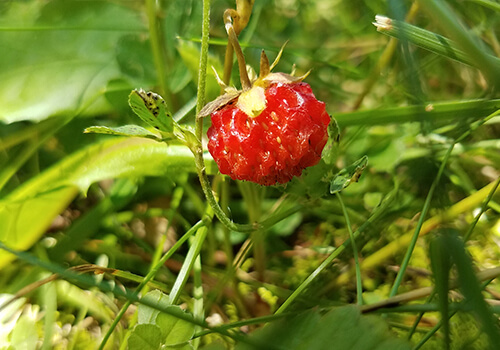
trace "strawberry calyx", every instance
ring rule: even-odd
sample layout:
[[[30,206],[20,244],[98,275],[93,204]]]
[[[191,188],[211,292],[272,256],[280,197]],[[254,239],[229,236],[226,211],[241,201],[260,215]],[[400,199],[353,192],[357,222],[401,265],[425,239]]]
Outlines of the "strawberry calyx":
[[[275,73],[271,72],[278,62],[281,56],[284,47],[283,45],[275,61],[270,65],[267,56],[263,49],[261,55],[259,76],[252,81],[250,88],[239,90],[233,87],[226,86],[215,72],[216,78],[220,86],[224,89],[225,93],[214,100],[206,104],[199,113],[198,117],[204,117],[212,114],[212,113],[237,100],[237,106],[250,117],[257,117],[266,108],[267,102],[265,96],[265,90],[271,85],[276,83],[289,84],[298,83],[304,80],[309,74],[309,72],[301,76],[297,76],[280,72]]]

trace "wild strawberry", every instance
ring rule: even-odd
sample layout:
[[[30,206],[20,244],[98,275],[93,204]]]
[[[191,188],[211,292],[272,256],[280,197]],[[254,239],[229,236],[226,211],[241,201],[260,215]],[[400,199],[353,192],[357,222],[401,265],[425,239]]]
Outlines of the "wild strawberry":
[[[211,114],[212,125],[208,131],[208,149],[218,166],[221,173],[229,175],[233,179],[246,180],[267,186],[290,181],[295,176],[300,176],[304,168],[317,164],[321,158],[321,154],[328,138],[327,128],[331,118],[326,111],[324,103],[316,99],[309,85],[301,81],[308,75],[297,77],[282,73],[271,73],[268,59],[263,52],[261,59],[260,74],[251,87],[242,92],[227,88],[227,93],[207,105],[199,114],[204,115]]]

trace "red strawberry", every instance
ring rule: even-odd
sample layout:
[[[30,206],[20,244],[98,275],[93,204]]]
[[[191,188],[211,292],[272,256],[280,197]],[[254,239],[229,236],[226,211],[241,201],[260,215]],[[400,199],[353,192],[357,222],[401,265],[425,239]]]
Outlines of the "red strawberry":
[[[303,169],[318,163],[328,138],[327,129],[330,119],[323,102],[317,100],[308,84],[301,82],[305,77],[295,77],[282,73],[270,73],[268,58],[263,54],[260,76],[247,91],[239,92],[232,90],[207,106],[202,113],[211,114],[212,125],[208,131],[208,149],[218,166],[221,173],[229,175],[232,179],[246,180],[267,186],[290,181],[295,176],[300,176]]]

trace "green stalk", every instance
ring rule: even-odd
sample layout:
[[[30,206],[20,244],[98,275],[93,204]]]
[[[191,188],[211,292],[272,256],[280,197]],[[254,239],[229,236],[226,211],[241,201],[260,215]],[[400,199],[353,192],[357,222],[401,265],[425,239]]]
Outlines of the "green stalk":
[[[244,326],[254,325],[259,324],[266,324],[270,322],[279,320],[288,317],[296,315],[292,313],[283,313],[279,315],[271,315],[256,317],[249,319],[228,323],[225,324],[218,327],[218,329],[223,329],[228,330],[234,328],[240,328]],[[205,330],[194,334],[193,338],[200,337],[214,332],[210,330]]]
[[[246,203],[250,222],[257,222],[261,219],[262,213],[261,205],[264,190],[259,186],[250,182],[238,182],[239,188]],[[263,281],[266,267],[265,240],[264,241],[265,233],[265,229],[259,229],[252,232],[251,237],[253,249],[255,270],[256,270],[259,280]]]
[[[363,305],[362,287],[362,283],[361,272],[358,254],[357,246],[354,238],[350,221],[348,213],[341,196],[340,193],[336,193],[337,197],[341,206],[346,223],[349,233],[350,239],[352,246],[355,264],[356,276],[356,283],[357,297],[358,305]]]
[[[208,58],[209,40],[210,18],[210,0],[203,0],[203,8],[202,31],[202,36],[200,56],[197,91],[196,110],[197,119],[196,122],[196,136],[201,143],[203,133],[203,119],[198,116],[198,114],[205,104],[206,84],[207,66]]]
[[[397,294],[398,289],[401,283],[407,268],[417,241],[421,229],[428,212],[430,208],[430,204],[435,190],[441,178],[442,174],[450,156],[453,149],[456,143],[455,142],[450,145],[441,163],[440,167],[436,176],[430,188],[428,193],[421,213],[416,227],[406,252],[392,288],[390,292],[389,296],[392,297]]]
[[[188,253],[177,278],[173,286],[169,295],[169,304],[176,304],[180,297],[183,288],[186,284],[196,259],[198,257],[205,239],[207,235],[208,230],[206,226],[203,226],[198,229],[193,241],[194,241],[188,252]]]
[[[500,184],[500,177],[498,177],[496,181],[488,195],[482,205],[480,211],[476,216],[473,222],[469,227],[469,228],[467,232],[464,236],[464,242],[467,242],[472,234],[473,231],[479,220],[488,207],[488,205],[498,188]]]
[[[230,233],[229,229],[225,226],[221,227],[224,235],[223,248],[226,255],[227,262],[226,267],[226,271],[232,275],[233,275],[233,270],[232,265],[234,258],[234,256],[230,237]],[[230,191],[229,182],[223,179],[221,183],[221,197],[220,202],[225,214],[230,215],[228,210],[230,197]]]
[[[194,300],[193,311],[193,316],[197,319],[204,320],[205,316],[204,309],[204,302],[203,297],[204,295],[202,281],[202,269],[201,258],[199,254],[195,259],[194,268],[194,281],[193,296]],[[200,338],[193,339],[192,345],[196,350],[199,346],[200,340]],[[201,327],[197,326],[196,325],[195,330],[197,332],[201,331]]]
[[[57,302],[57,294],[54,280],[45,285],[42,289],[43,300],[44,310],[44,340],[41,349],[46,350],[51,349],[53,345],[52,340],[54,328],[54,324],[56,324]]]

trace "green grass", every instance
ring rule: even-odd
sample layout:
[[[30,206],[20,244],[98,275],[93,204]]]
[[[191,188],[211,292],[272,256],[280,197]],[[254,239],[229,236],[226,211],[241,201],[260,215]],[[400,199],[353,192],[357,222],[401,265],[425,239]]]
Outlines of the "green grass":
[[[227,1],[104,1],[30,0],[0,3],[0,79],[0,330],[0,347],[82,349],[175,349],[328,349],[334,346],[344,349],[493,349],[500,340],[497,299],[500,292],[498,261],[500,157],[500,52],[497,1],[421,2],[352,1],[348,2],[300,1],[238,2],[240,16],[250,15],[248,24],[226,18],[226,23],[244,27],[239,40],[247,63],[257,71],[262,48],[272,62],[288,40],[275,71],[310,73],[306,80],[341,129],[330,128],[332,139],[319,164],[285,186],[261,187],[223,177],[203,145],[210,118],[196,116],[203,106],[221,93],[211,66],[226,81],[240,89],[240,68],[228,49],[223,12],[237,5]],[[141,89],[162,95],[159,118],[144,104]],[[21,336],[28,329],[32,337]]]

